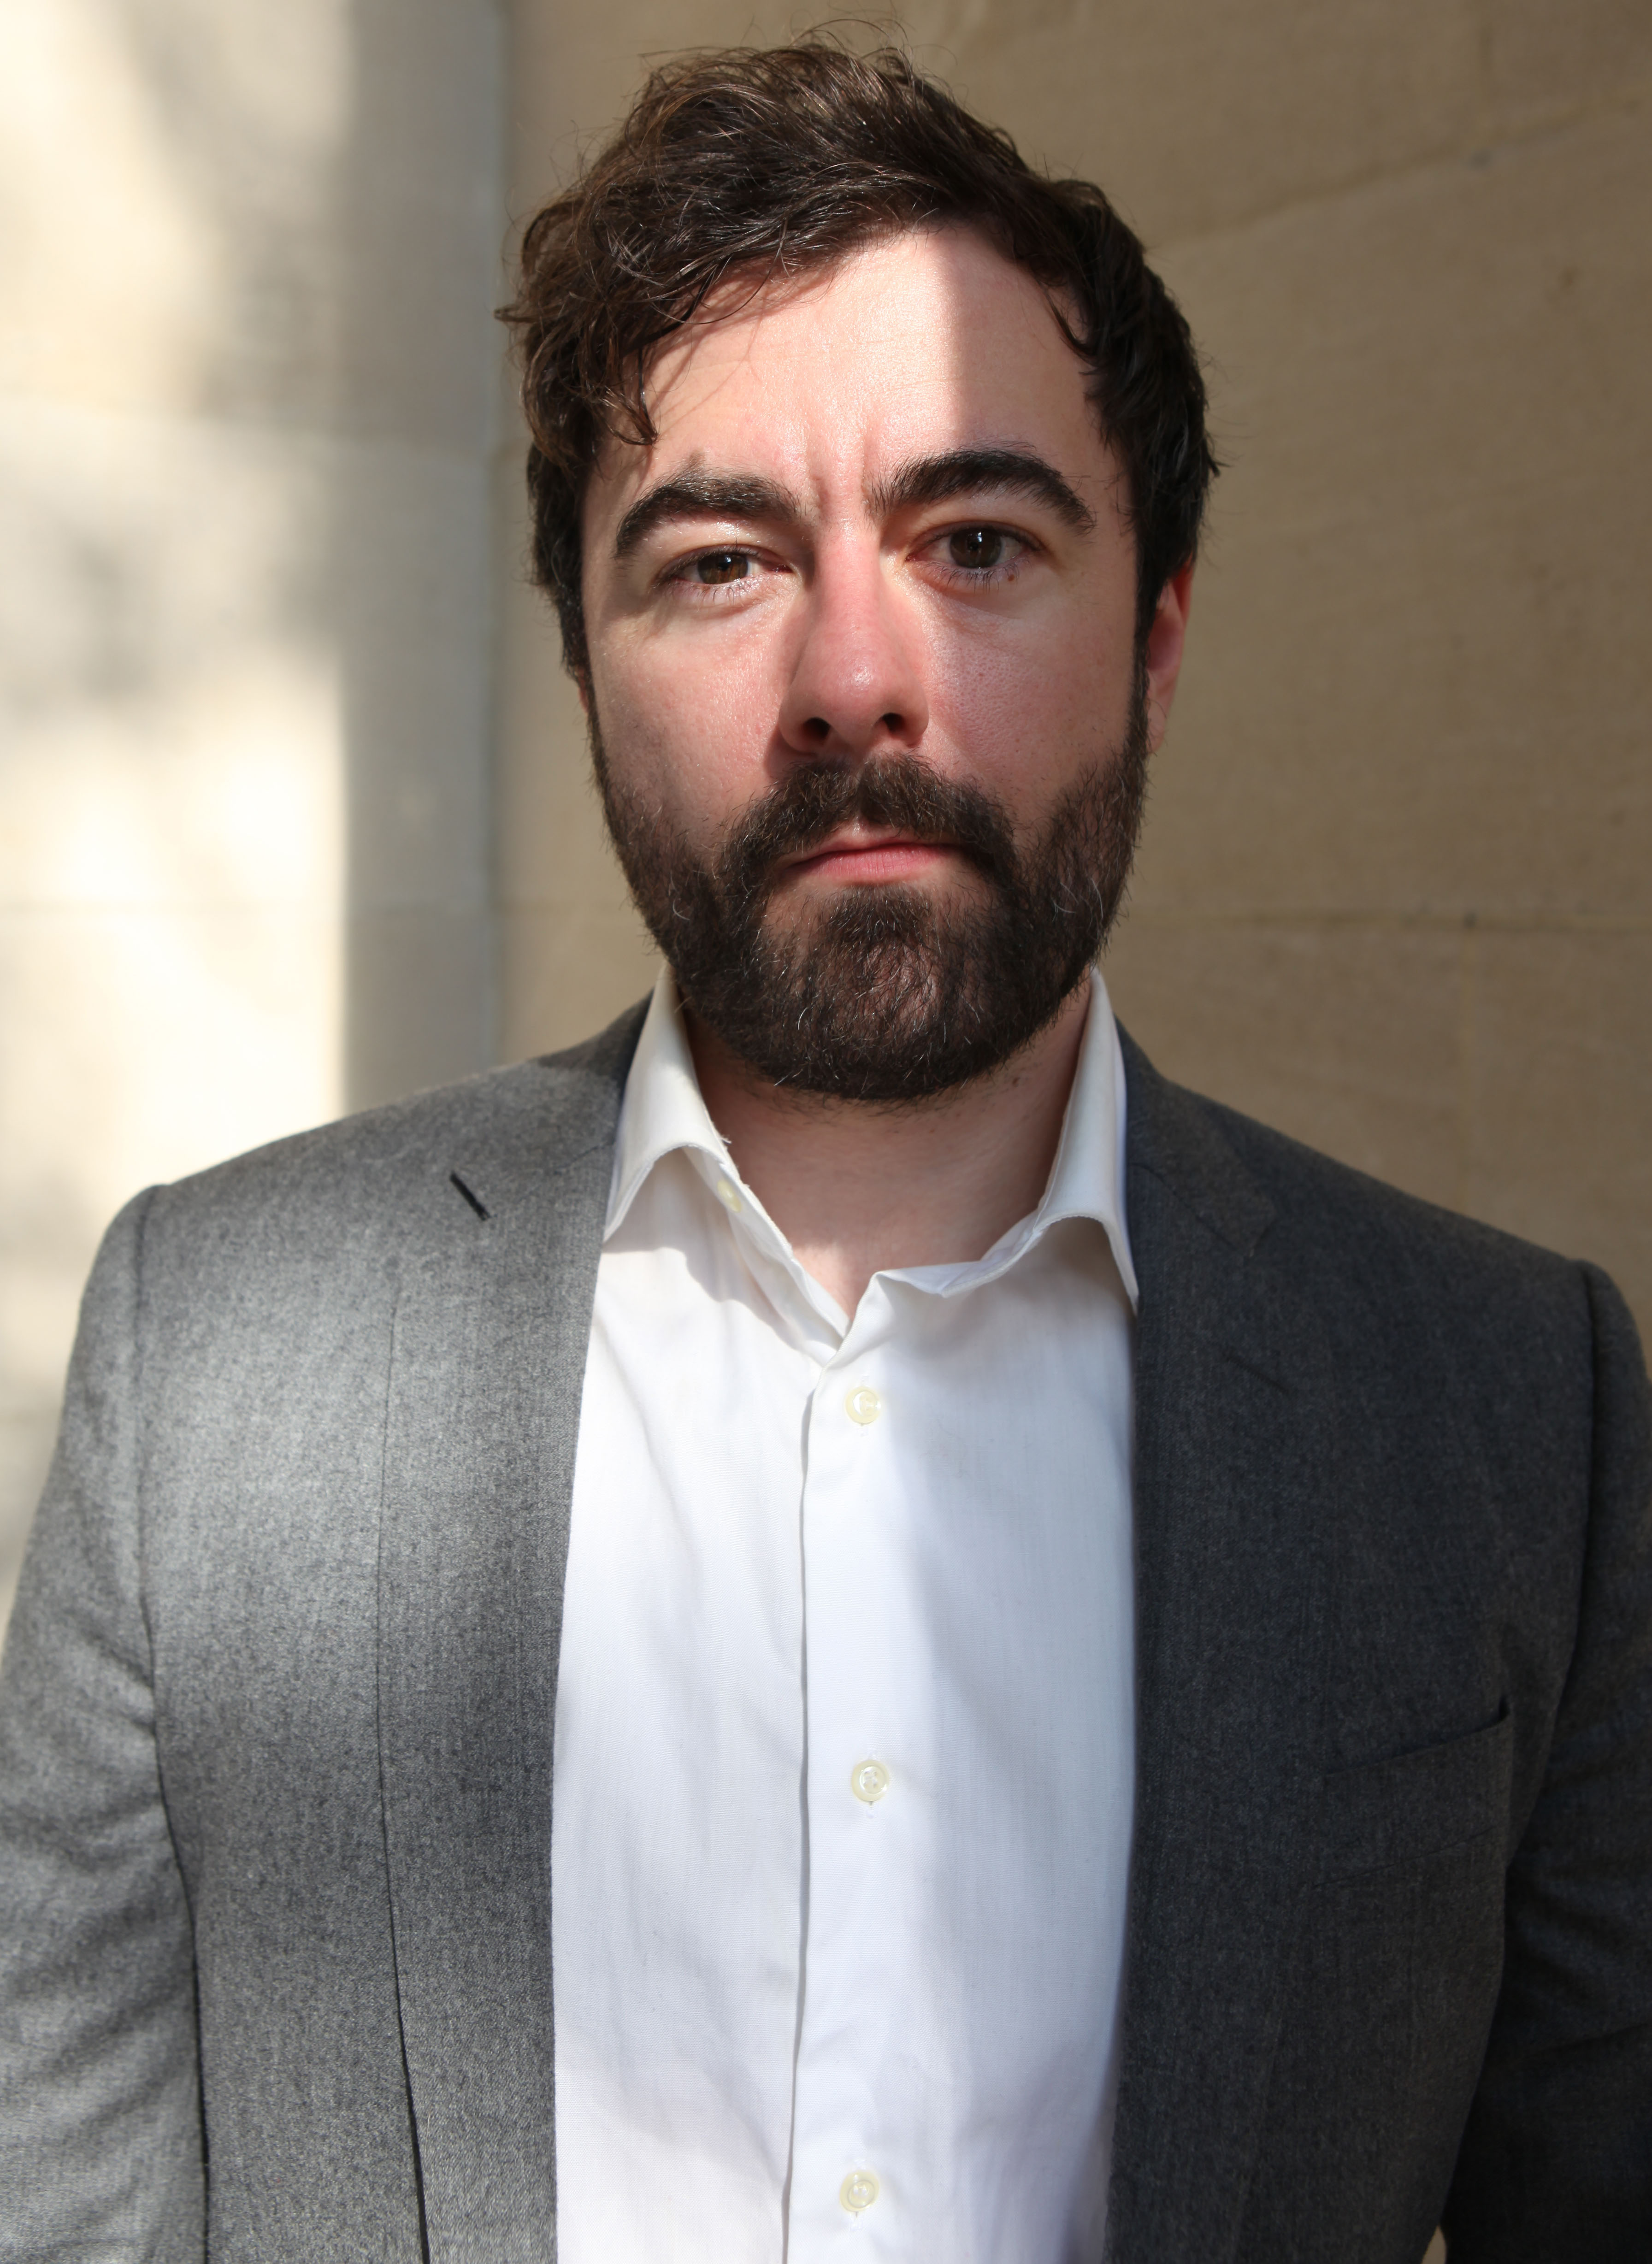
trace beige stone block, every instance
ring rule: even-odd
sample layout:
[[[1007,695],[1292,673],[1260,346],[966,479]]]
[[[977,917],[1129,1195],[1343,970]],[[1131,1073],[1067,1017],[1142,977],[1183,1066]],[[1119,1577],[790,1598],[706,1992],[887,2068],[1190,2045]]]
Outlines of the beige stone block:
[[[516,0],[510,15],[510,208],[518,221],[573,172],[589,148],[600,143],[620,121],[648,69],[656,62],[695,47],[782,44],[812,20],[786,0],[625,0],[602,10],[569,8],[547,0]],[[855,23],[874,28],[898,22],[899,10],[886,0],[872,0],[855,15]]]
[[[1619,99],[1626,90],[1652,79],[1652,13],[1641,0],[1498,0],[1486,11],[1486,65],[1489,110],[1494,131],[1522,128],[1579,103]]]
[[[0,201],[10,258],[0,310],[0,388],[91,403],[263,418],[458,444],[484,433],[492,409],[498,345],[491,321],[500,222],[499,23],[491,0],[286,1],[225,6],[217,0],[20,0],[0,18]]]
[[[1427,928],[1212,924],[1177,925],[1127,914],[1107,954],[1105,972],[1118,1015],[1163,1073],[1366,1172],[1436,1202],[1452,1204],[1460,1190],[1458,1063],[1461,1009],[1460,934]]]
[[[513,451],[501,475],[501,626],[496,870],[500,908],[499,1039],[502,1058],[519,1058],[575,1041],[601,1027],[649,985],[657,962],[633,908],[605,831],[577,695],[561,663],[560,642],[551,609],[525,579],[526,519],[520,499],[520,458]]]
[[[329,451],[305,438],[36,402],[0,402],[0,600],[7,631],[0,677],[0,903],[62,905],[337,900],[342,866],[342,717],[336,659],[323,635]]]
[[[55,1439],[59,1409],[54,1399],[42,1405],[0,1411],[0,1651],[4,1640],[24,1551]]]
[[[509,780],[503,795],[515,820],[506,841],[510,882],[501,889],[501,903],[506,911],[540,909],[552,901],[603,914],[628,903],[627,890],[608,838],[588,754],[583,745],[571,748],[562,736],[548,732],[542,753],[523,763]]]
[[[507,905],[540,903],[549,898],[612,903],[623,898],[623,888],[606,845],[591,765],[584,719],[573,683],[562,665],[559,634],[549,602],[527,582],[525,557],[527,537],[519,458],[513,454],[503,477],[500,601],[502,663],[498,692],[496,872],[501,901]]]
[[[1477,1215],[1546,1245],[1598,1262],[1613,1276],[1634,1306],[1643,1334],[1652,1340],[1652,932],[1481,932],[1473,950],[1467,1066],[1471,1133],[1465,1207]]]
[[[571,686],[559,675],[547,678],[544,729],[535,730],[532,706],[517,684],[522,729],[507,736],[500,778],[499,1019],[501,1058],[515,1059],[569,1043],[601,1027],[650,983],[657,962],[634,908],[606,835]]]
[[[1641,497],[1652,460],[1652,236],[1640,221],[1652,195],[1652,143],[1645,117],[1612,114],[1504,154],[1493,163],[1433,167],[1179,250],[1170,273],[1214,363],[1216,431],[1232,465],[1220,486],[1210,551],[1199,582],[1184,692],[1158,773],[1137,898],[1146,911],[1629,915],[1644,903],[1652,853],[1652,656],[1642,622],[1652,543]]]
[[[1474,125],[1478,91],[1478,29],[1470,0],[1254,0],[1239,6],[1206,0],[916,0],[902,11],[922,58],[941,71],[967,102],[1012,131],[1025,153],[1058,171],[1098,179],[1154,244],[1328,192],[1460,146]]]
[[[502,954],[504,969],[502,1056],[509,1060],[525,1058],[577,1042],[600,1029],[652,988],[660,961],[635,912],[623,901],[608,907],[578,903],[513,908],[502,917]]]
[[[423,911],[486,924],[489,875],[490,493],[484,459],[390,441],[349,441],[31,403],[0,408],[0,472],[18,508],[0,520],[0,591],[14,635],[0,688],[0,903],[46,911],[284,909],[336,922],[346,900],[359,911]],[[413,1086],[486,1061],[489,1042],[455,1035],[489,1028],[491,968],[474,951],[450,961],[473,969],[474,995],[458,1010],[423,976],[401,1003],[375,994],[372,1027],[388,1012],[402,1034],[358,1091],[382,1098],[385,1063],[400,1060]],[[409,1035],[425,1007],[435,1016],[423,1056]]]
[[[539,728],[525,707],[520,739],[511,744],[509,767],[503,766],[497,791],[502,821],[499,859],[501,902],[509,906],[540,904],[550,898],[595,904],[619,903],[626,892],[604,826],[599,798],[577,710],[570,716],[572,690],[554,680],[548,686]]]
[[[375,439],[330,443],[327,454],[333,468],[327,553],[319,578],[326,598],[325,622],[339,678],[347,851],[347,899],[358,910],[483,904],[489,887],[494,638],[491,468],[483,454]]]
[[[202,1168],[233,1153],[336,1115],[340,1107],[343,935],[338,919],[300,907],[177,911],[70,906],[59,910],[0,911],[0,1026],[6,1036],[0,1071],[0,1253],[21,1265],[64,1230],[76,1242],[76,1266],[116,1206],[142,1186]],[[18,1346],[4,1340],[0,1354],[9,1360]]]
[[[1438,491],[1443,473],[1471,489],[1518,481],[1549,459],[1593,471],[1619,465],[1646,438],[1648,412],[1639,372],[1652,329],[1647,291],[1652,253],[1641,218],[1652,168],[1646,105],[1629,103],[1524,144],[1384,175],[1315,206],[1165,248],[1161,260],[1215,367],[1217,423],[1245,489],[1247,468],[1262,461],[1273,513],[1293,522],[1347,516],[1347,495],[1392,493],[1413,508]]]
[[[484,449],[492,435],[504,337],[493,315],[503,296],[501,265],[505,162],[504,27],[499,0],[351,0],[351,104],[321,254],[334,247],[339,280],[332,417],[343,428],[450,449]]]
[[[352,911],[345,925],[341,1105],[348,1110],[371,1107],[476,1073],[496,1059],[496,929],[490,908],[473,903],[444,907],[428,905]]]
[[[1257,0],[1243,7],[1188,0],[911,0],[856,11],[855,26],[902,30],[917,57],[985,116],[1012,132],[1030,158],[1099,179],[1154,242],[1209,228],[1460,146],[1472,134],[1480,96],[1477,15],[1469,0]],[[583,137],[599,136],[621,113],[646,58],[701,45],[784,40],[809,19],[779,0],[634,0],[598,14],[518,5],[515,19],[518,137],[513,194],[518,210],[567,171]]]
[[[37,901],[289,899],[298,894],[337,901],[345,857],[357,900],[393,903],[484,896],[488,861],[491,538],[489,478],[483,455],[30,403],[0,404],[0,476],[11,508],[0,519],[0,597],[11,631],[0,698],[9,727],[0,765],[0,899]]]
[[[222,340],[227,246],[190,168],[191,149],[164,98],[165,70],[151,68],[131,11],[88,0],[19,0],[0,18],[0,202],[5,220],[5,291],[0,294],[0,387],[91,402],[177,409],[192,405]],[[291,10],[292,33],[270,63],[264,93],[297,97],[285,139],[325,168],[343,115],[343,56],[330,37],[343,16],[337,0]]]
[[[1630,914],[1646,903],[1652,790],[1645,754],[1652,716],[1652,666],[1635,623],[1652,559],[1652,538],[1631,487],[1602,483],[1584,492],[1557,479],[1553,485],[1338,532],[1258,527],[1218,553],[1196,605],[1188,668],[1169,740],[1157,758],[1137,893],[1143,908],[1240,912],[1550,915]]]

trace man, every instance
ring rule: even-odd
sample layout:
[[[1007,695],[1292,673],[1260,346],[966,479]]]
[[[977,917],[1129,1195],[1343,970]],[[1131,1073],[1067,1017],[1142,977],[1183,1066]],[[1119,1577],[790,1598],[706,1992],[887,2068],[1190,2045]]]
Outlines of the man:
[[[1117,1030],[1094,961],[1118,903],[1181,655],[1209,461],[1198,369],[1182,320],[1098,191],[1046,182],[899,58],[813,47],[699,59],[657,75],[609,150],[529,229],[518,301],[540,577],[557,605],[618,853],[671,969],[648,1005],[583,1048],[291,1142],[132,1205],[100,1257],[5,1668],[0,1836],[8,1925],[0,2066],[8,2256],[811,2259],[1329,2260],[1416,2264],[1442,2215],[1455,2260],[1629,2260],[1652,2253],[1652,1525],[1644,1368],[1622,1303],[1603,1277],[1407,1201],[1162,1082]]]

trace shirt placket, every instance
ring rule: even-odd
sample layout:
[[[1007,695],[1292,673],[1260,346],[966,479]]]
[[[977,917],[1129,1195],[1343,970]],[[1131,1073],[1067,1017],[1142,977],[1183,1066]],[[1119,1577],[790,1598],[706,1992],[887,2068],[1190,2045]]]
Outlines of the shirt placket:
[[[788,2254],[808,2260],[851,2239],[866,2256],[905,2253],[902,2226],[912,2198],[890,2077],[903,2051],[917,1912],[912,1905],[927,1815],[919,1734],[912,1713],[910,1606],[898,1499],[903,1398],[888,1288],[873,1282],[842,1343],[824,1363],[808,1411],[802,1507],[806,1663],[808,1881],[804,1985],[796,2073]]]

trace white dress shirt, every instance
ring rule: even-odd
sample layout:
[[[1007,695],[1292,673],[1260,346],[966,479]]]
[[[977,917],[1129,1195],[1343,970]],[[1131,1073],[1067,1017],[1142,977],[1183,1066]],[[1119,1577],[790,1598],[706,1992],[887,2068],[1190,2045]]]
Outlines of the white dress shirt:
[[[950,2264],[1088,2264],[1101,2254],[1134,1789],[1131,1266],[1123,1202],[1124,1073],[1112,1015],[1098,974],[1056,1160],[1042,1201],[978,1260],[879,1273],[851,1317],[807,1274],[730,1161],[703,1105],[670,975],[656,988],[625,1093],[582,1406],[555,1724],[553,1880],[559,2254],[562,2264],[808,2264],[830,2256]]]

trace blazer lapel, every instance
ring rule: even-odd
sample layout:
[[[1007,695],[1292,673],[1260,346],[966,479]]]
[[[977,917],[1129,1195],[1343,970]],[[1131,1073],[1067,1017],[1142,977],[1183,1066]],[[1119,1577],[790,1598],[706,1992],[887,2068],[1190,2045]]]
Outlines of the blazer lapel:
[[[554,2257],[554,2077],[550,1889],[552,1753],[560,1629],[580,1401],[620,1095],[641,1020],[640,1010],[577,1055],[514,1073],[509,1106],[478,1111],[476,1132],[433,1160],[419,1194],[395,1324],[387,1428],[380,1551],[380,1717],[384,1820],[402,2043],[429,2255],[446,2260],[546,2260]]]
[[[1325,1600],[1322,1511],[1334,1489],[1332,1426],[1322,1344],[1300,1287],[1277,1269],[1268,1239],[1272,1207],[1223,1140],[1206,1107],[1163,1083],[1127,1041],[1127,1223],[1141,1288],[1136,1373],[1138,1774],[1107,2251],[1109,2264],[1217,2264],[1233,2253],[1264,2106],[1278,2019],[1278,1971],[1302,1883],[1317,1775]]]
[[[557,1659],[579,1407],[620,1098],[641,1012],[558,1067],[431,1169],[417,1202],[395,1322],[387,1421],[380,1572],[380,1760],[398,1997],[428,2252],[435,2259],[543,2264],[555,2256],[554,2095],[550,1909],[551,1777]],[[1311,1314],[1264,1259],[1271,1208],[1198,1104],[1161,1082],[1127,1040],[1129,1230],[1142,1290],[1137,1342],[1138,1770],[1120,2066],[1107,2239],[1109,2264],[1217,2264],[1236,2239],[1273,2045],[1278,1966],[1304,1872],[1304,1825],[1315,1797],[1324,1584],[1317,1512],[1333,1482],[1322,1352]]]

